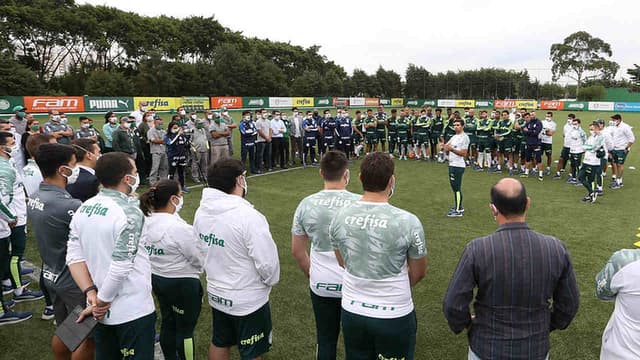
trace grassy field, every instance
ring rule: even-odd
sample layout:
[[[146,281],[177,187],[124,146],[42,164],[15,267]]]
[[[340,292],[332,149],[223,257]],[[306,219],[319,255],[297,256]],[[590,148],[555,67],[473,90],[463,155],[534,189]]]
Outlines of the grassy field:
[[[605,195],[594,204],[584,204],[579,201],[585,194],[584,188],[571,186],[562,181],[523,179],[533,203],[527,217],[532,229],[558,237],[565,242],[571,254],[580,289],[581,302],[578,315],[567,330],[554,332],[551,338],[551,359],[598,359],[601,336],[614,305],[598,301],[594,294],[594,277],[615,250],[632,247],[640,220],[640,209],[635,201],[640,193],[640,183],[637,170],[627,170],[624,189],[612,191],[605,187]],[[466,359],[467,345],[466,336],[451,334],[442,313],[442,300],[450,278],[465,244],[472,239],[493,232],[496,227],[488,207],[490,186],[499,179],[500,175],[466,171],[463,181],[464,205],[466,211],[463,218],[448,218],[444,215],[453,201],[447,178],[446,165],[413,161],[396,161],[397,187],[391,203],[415,214],[421,219],[426,233],[429,265],[426,278],[412,290],[418,319],[418,337],[415,359]],[[290,253],[290,228],[295,207],[303,197],[322,188],[317,168],[307,168],[249,178],[248,198],[268,219],[273,237],[278,246],[281,265],[281,282],[272,290],[271,303],[274,332],[274,345],[267,359],[313,359],[315,348],[315,331],[307,280],[297,267]],[[0,328],[0,359],[50,359],[49,340],[55,329],[52,324],[38,319],[44,305],[40,301],[15,305],[17,310],[34,310],[34,319],[20,324]],[[211,310],[204,304],[196,333],[197,359],[205,359],[211,332]],[[185,194],[185,204],[181,216],[191,223],[199,203],[201,188],[196,188],[189,194]],[[32,234],[29,234],[27,258],[34,263],[40,263]],[[359,162],[351,164],[352,181],[348,190],[362,192],[357,177]],[[612,113],[590,113],[578,113],[586,123],[600,117],[607,119]],[[634,133],[639,137],[640,115],[625,115],[625,121],[635,126]],[[640,167],[640,156],[632,152],[626,166]],[[566,118],[566,112],[556,112],[555,118],[560,130]],[[555,136],[555,158],[559,153],[562,138]],[[345,358],[341,348],[339,358]],[[232,358],[238,359],[235,349]]]

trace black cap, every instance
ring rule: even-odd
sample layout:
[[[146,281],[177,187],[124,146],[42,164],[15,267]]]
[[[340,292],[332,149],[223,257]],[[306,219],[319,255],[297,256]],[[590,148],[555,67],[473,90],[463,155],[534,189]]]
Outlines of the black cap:
[[[611,115],[611,119],[618,120],[622,120],[622,118],[620,114],[616,114],[612,116]]]

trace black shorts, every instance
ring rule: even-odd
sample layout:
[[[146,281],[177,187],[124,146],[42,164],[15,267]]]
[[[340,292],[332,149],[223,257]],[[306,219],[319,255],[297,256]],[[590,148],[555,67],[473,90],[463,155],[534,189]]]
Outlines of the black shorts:
[[[73,310],[77,306],[86,307],[86,297],[77,286],[65,288],[56,288],[55,286],[51,286],[49,281],[45,280],[45,285],[51,297],[51,299],[54,309],[54,315],[57,324],[61,324]]]
[[[234,316],[212,308],[213,317],[212,321],[213,325],[212,344],[218,347],[225,348],[237,345],[240,353],[241,359],[253,359],[269,351],[272,343],[272,326],[269,303],[265,303],[262,307],[250,314],[243,316]]]
[[[542,151],[547,155],[551,155],[552,153],[552,144],[542,143]]]
[[[536,163],[540,163],[542,159],[542,149],[541,145],[522,145],[525,146],[525,162],[529,162],[535,159]]]
[[[561,151],[560,158],[564,160],[565,160],[565,162],[569,159],[570,155],[570,148],[568,147],[563,147]]]

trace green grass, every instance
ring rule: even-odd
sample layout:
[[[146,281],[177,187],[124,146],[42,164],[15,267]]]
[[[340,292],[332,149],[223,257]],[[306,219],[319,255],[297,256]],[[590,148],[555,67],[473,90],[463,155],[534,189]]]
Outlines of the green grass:
[[[579,201],[584,195],[585,189],[546,178],[542,183],[532,179],[523,179],[532,200],[528,221],[534,230],[558,237],[566,243],[572,257],[580,289],[581,302],[578,315],[567,330],[554,332],[551,338],[551,359],[597,359],[603,330],[613,309],[613,304],[598,301],[594,294],[594,277],[615,250],[633,247],[640,212],[634,201],[640,193],[638,170],[627,170],[624,189],[612,191],[605,187],[605,195],[594,204],[584,204]],[[452,202],[445,165],[412,161],[396,161],[397,188],[391,203],[414,213],[421,219],[426,233],[429,265],[426,278],[412,290],[418,319],[417,359],[465,359],[467,348],[466,336],[451,333],[442,314],[442,300],[450,278],[465,244],[472,239],[493,232],[496,227],[488,207],[490,186],[498,180],[499,175],[466,171],[463,181],[464,203],[466,211],[464,217],[451,219],[444,216]],[[315,351],[315,331],[307,280],[297,267],[290,253],[290,228],[295,207],[303,197],[322,188],[317,168],[308,168],[250,178],[248,198],[268,219],[273,237],[278,246],[281,265],[281,282],[272,290],[271,303],[274,332],[274,345],[268,359],[312,359]],[[52,323],[34,319],[24,323],[0,328],[0,359],[52,359],[49,347],[50,338],[54,331]],[[203,309],[196,331],[197,359],[205,359],[211,332],[211,312],[207,304],[203,304]],[[185,195],[185,205],[180,215],[190,222],[199,203],[200,189]],[[44,302],[17,304],[16,309],[33,311],[39,318]],[[359,161],[351,166],[352,180],[349,189],[355,192],[362,192],[357,177]],[[39,259],[32,234],[29,234],[27,258],[37,264]],[[639,137],[640,115],[625,115],[625,120],[636,127],[635,134]],[[584,121],[609,117],[611,113],[580,113]],[[626,166],[640,166],[640,156],[632,152]],[[566,117],[566,112],[555,112],[560,131]],[[561,140],[559,134],[556,138],[554,160],[559,154]],[[233,359],[239,358],[234,348]],[[341,346],[339,358],[344,358]]]

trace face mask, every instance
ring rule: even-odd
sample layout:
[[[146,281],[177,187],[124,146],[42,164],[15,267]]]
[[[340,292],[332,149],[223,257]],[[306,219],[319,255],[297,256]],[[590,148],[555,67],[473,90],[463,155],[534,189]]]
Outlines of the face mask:
[[[276,115],[275,118],[276,120],[280,120],[281,118],[281,116],[280,115]]]
[[[178,128],[175,128],[170,131],[174,134],[177,134],[179,130]]]
[[[18,117],[23,118],[27,115],[26,114],[25,112],[18,112],[17,115]]]
[[[246,178],[245,176],[242,176],[243,180],[243,185],[241,185],[243,189],[243,196],[241,197],[245,198],[248,192],[248,187],[247,183]]]
[[[572,125],[575,130],[576,128],[576,131],[579,127],[579,125]]]
[[[55,115],[57,116],[52,116],[51,119],[52,122],[56,123],[60,122],[60,118],[61,120],[60,116],[59,116]]]
[[[131,127],[131,123],[126,122],[125,124],[124,122],[124,128],[129,129]]]
[[[469,112],[464,112],[465,117],[466,116],[469,116]]]
[[[285,115],[284,114],[281,118],[283,119],[281,120],[287,120],[287,116]]]
[[[126,176],[130,177],[135,179],[135,180],[134,184],[128,184],[130,188],[129,195],[136,192],[137,189],[140,183],[140,179],[138,174],[134,175],[131,175],[127,174]]]
[[[186,115],[186,111],[184,110],[180,110],[179,113],[179,115],[183,116]]]
[[[297,112],[293,112],[293,116],[295,117],[298,116],[299,113]]]
[[[60,120],[62,124],[67,124],[68,119],[65,117],[63,118],[60,119]]]
[[[197,118],[197,116],[198,115],[195,114],[191,115],[191,119],[194,120],[198,119]]]
[[[613,121],[609,121],[609,126],[615,126],[615,122]]]
[[[329,119],[330,118],[330,114],[326,114],[324,115],[325,119]]]
[[[546,122],[547,121],[551,121],[551,118],[549,117],[545,117]]]
[[[71,170],[71,174],[69,175],[62,174],[67,180],[67,184],[74,184],[76,181],[78,177],[80,172],[80,168],[76,166],[77,167],[72,168],[68,166],[62,166],[65,168]]]
[[[204,128],[204,124],[197,124],[196,127],[198,129],[202,129]]]
[[[595,135],[595,131],[590,131],[590,135],[593,136]]]
[[[147,107],[145,106],[141,106],[140,109],[141,112],[145,112],[147,111]]]
[[[33,125],[30,127],[32,131],[38,131],[40,127],[39,125]]]
[[[225,111],[221,114],[224,116],[228,116],[229,112],[228,114],[228,111]]]
[[[116,117],[111,117],[110,119],[109,117],[109,122],[113,124],[116,123],[117,119]]]
[[[570,126],[572,123],[572,119],[567,119],[567,122]]]
[[[206,118],[209,120],[212,120],[213,119],[213,115],[212,114],[208,114],[207,116],[206,114]]]
[[[163,129],[163,125],[159,124],[157,125],[155,125],[155,127],[157,130],[161,130]]]
[[[154,119],[154,117],[152,116],[148,116],[144,119],[146,119],[146,121],[153,121]]]
[[[80,126],[84,129],[88,129],[90,126],[90,124],[83,124]]]
[[[250,121],[251,119],[252,118],[248,115],[244,117],[245,122],[246,121]]]
[[[178,198],[178,204],[174,204],[172,201],[172,205],[174,205],[175,209],[174,215],[175,214],[179,213],[184,204],[184,200],[182,196],[181,196],[179,197]]]

